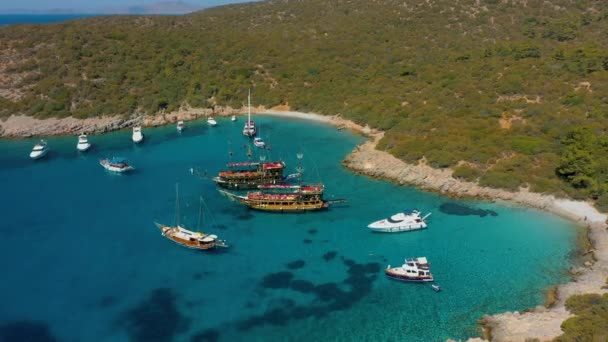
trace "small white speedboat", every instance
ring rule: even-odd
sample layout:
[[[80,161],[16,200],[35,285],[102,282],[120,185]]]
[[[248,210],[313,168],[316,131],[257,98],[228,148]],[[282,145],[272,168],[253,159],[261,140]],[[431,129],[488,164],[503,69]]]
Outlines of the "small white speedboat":
[[[113,157],[108,159],[103,159],[99,161],[101,166],[103,166],[106,170],[117,173],[122,173],[133,170],[134,168],[130,165],[126,159],[122,158]]]
[[[182,130],[185,128],[184,121],[178,121],[177,126],[177,128],[176,126],[178,132],[184,131]]]
[[[431,215],[430,213],[423,217],[422,218],[419,210],[413,210],[409,212],[398,213],[388,218],[374,222],[368,225],[368,228],[374,231],[381,232],[400,232],[428,228],[425,219]]]
[[[142,130],[140,126],[135,126],[137,127],[133,127],[132,140],[133,142],[138,143],[142,142],[144,138]]]
[[[253,143],[256,147],[260,148],[264,148],[265,147],[265,143],[263,139],[259,137],[255,137],[253,141]]]
[[[232,115],[231,120],[233,122],[237,121],[237,119],[236,115]]]
[[[45,140],[40,140],[34,147],[29,155],[31,159],[38,159],[42,158],[47,154],[49,149],[47,144]]]
[[[77,144],[76,146],[78,151],[83,152],[87,151],[91,146],[91,145],[88,141],[87,135],[86,134],[83,134],[79,135]]]
[[[215,126],[217,125],[217,121],[212,117],[210,117],[207,119],[207,123],[211,126]]]

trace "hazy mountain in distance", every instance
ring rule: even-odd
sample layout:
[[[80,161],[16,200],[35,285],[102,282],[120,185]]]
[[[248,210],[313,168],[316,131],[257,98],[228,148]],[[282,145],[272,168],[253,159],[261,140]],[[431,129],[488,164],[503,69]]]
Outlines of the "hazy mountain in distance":
[[[173,14],[184,14],[194,12],[203,9],[205,7],[179,0],[177,1],[164,1],[145,5],[122,7],[106,7],[82,9],[74,8],[57,8],[41,10],[16,8],[0,11],[0,14],[35,14],[39,15],[48,14],[162,14],[170,15]]]

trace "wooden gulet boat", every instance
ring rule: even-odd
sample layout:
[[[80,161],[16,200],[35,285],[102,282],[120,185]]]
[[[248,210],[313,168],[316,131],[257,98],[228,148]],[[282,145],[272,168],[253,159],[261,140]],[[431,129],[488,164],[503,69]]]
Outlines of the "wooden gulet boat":
[[[182,246],[193,249],[204,250],[209,250],[221,247],[228,247],[224,240],[220,240],[217,235],[207,234],[191,231],[183,227],[179,223],[179,205],[178,188],[176,185],[176,226],[170,226],[154,222],[155,224],[160,230],[162,235],[168,239]],[[201,196],[199,211],[199,228],[201,221],[203,200]]]
[[[240,195],[223,190],[218,190],[223,194],[253,209],[274,212],[296,212],[322,210],[328,208],[330,204],[347,202],[343,199],[327,200],[323,199],[324,188],[324,184],[313,184],[305,185],[301,184],[302,167],[298,166],[300,178],[300,184],[296,185],[271,184],[261,185],[258,186],[258,191],[249,192],[245,195]],[[301,160],[301,154],[299,153],[297,158]]]
[[[231,163],[227,164],[228,170],[223,170],[219,172],[218,176],[211,178],[218,186],[225,188],[238,190],[255,189],[260,185],[271,184],[283,184],[287,179],[295,177],[292,175],[284,178],[283,173],[286,166],[284,162],[279,161],[273,162],[245,162]]]

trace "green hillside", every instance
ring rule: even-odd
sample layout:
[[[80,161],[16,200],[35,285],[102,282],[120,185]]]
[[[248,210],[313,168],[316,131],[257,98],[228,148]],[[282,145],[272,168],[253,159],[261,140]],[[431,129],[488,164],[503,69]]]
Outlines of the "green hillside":
[[[246,99],[247,88],[252,88],[254,103],[269,106],[288,104],[294,110],[337,114],[387,131],[379,147],[411,163],[424,157],[431,166],[455,168],[456,176],[507,189],[529,186],[531,190],[597,199],[599,207],[608,208],[608,140],[606,136],[608,105],[608,5],[605,1],[467,0],[300,0],[285,0],[221,7],[181,17],[101,17],[43,26],[15,26],[0,28],[0,116],[21,112],[38,117],[63,116],[87,117],[108,114],[154,113],[173,110],[185,103],[198,108],[219,105],[240,106]]]

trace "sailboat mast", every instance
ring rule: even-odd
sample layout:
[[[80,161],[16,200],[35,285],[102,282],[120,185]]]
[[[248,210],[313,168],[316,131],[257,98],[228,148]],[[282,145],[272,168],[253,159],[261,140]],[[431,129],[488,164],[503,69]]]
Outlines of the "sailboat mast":
[[[200,231],[200,226],[202,218],[202,207],[203,199],[204,198],[200,197],[199,206],[199,215],[197,227],[197,231]]]
[[[250,125],[251,116],[250,118],[251,114],[251,109],[250,96],[251,98],[250,93],[250,88],[248,91],[248,122]]]
[[[178,189],[178,185],[176,182],[176,201],[175,205],[176,209],[175,218],[176,227],[179,227],[179,198]]]

